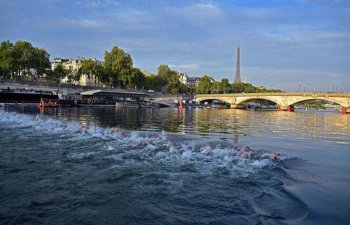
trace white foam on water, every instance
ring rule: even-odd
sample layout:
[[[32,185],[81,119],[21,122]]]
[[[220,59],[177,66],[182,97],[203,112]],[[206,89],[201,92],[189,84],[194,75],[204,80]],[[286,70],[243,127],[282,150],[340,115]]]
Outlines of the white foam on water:
[[[237,176],[247,176],[260,170],[265,167],[273,165],[275,159],[274,154],[268,153],[259,153],[247,147],[237,149],[233,146],[229,146],[223,147],[219,145],[212,145],[210,142],[199,144],[194,140],[188,141],[184,141],[182,135],[170,134],[176,138],[169,138],[169,134],[163,131],[159,133],[149,133],[133,131],[127,131],[120,128],[107,128],[96,126],[85,126],[73,121],[68,121],[56,119],[40,115],[30,115],[10,112],[0,111],[0,124],[13,127],[34,129],[35,131],[47,134],[58,134],[57,137],[63,139],[69,138],[74,141],[81,141],[82,149],[71,149],[66,157],[79,160],[102,154],[104,157],[114,159],[121,166],[129,167],[140,166],[148,164],[157,166],[161,163],[167,162],[169,166],[176,167],[191,165],[198,173],[212,173],[218,170],[227,171]],[[94,151],[89,150],[85,153],[83,149],[91,146],[91,140],[106,142],[101,148]],[[284,160],[283,156],[278,155],[278,159]]]
[[[107,148],[108,152],[109,151],[115,150],[113,149],[115,148],[110,145],[108,145]]]
[[[182,158],[185,160],[190,160],[192,155],[192,152],[188,150],[184,151],[182,154]]]
[[[96,152],[88,152],[80,153],[76,153],[72,152],[74,153],[70,153],[66,156],[69,158],[74,159],[82,159],[92,156],[96,154]]]

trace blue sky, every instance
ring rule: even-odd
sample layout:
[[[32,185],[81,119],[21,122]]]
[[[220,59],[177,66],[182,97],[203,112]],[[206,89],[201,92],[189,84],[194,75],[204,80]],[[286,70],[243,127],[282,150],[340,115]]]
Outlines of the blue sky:
[[[34,46],[45,48],[50,54],[52,59],[58,57],[73,58],[78,56],[103,59],[104,51],[109,50],[114,46],[121,47],[132,55],[135,67],[155,73],[159,64],[167,64],[173,69],[194,76],[211,75],[217,80],[228,77],[231,83],[234,78],[237,42],[240,41],[241,53],[241,77],[254,85],[262,85],[269,88],[278,88],[288,91],[298,91],[299,86],[307,91],[332,91],[334,86],[340,91],[350,91],[350,0],[244,0],[240,1],[230,0],[225,1],[155,0],[132,0],[128,1],[96,0],[87,1],[53,0],[0,0],[0,41],[9,40],[13,42],[17,40],[24,40],[32,42]]]

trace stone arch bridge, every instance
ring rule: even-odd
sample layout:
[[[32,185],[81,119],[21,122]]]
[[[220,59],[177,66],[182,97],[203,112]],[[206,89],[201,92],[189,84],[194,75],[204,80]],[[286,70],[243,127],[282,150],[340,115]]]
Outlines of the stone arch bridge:
[[[290,93],[247,93],[225,94],[202,94],[196,95],[196,100],[202,102],[207,101],[218,100],[229,103],[231,108],[245,108],[246,103],[256,100],[267,100],[273,102],[277,104],[279,109],[286,111],[293,111],[295,104],[303,101],[310,100],[324,100],[339,104],[342,108],[342,113],[350,113],[350,93],[309,93],[305,92],[301,93]]]

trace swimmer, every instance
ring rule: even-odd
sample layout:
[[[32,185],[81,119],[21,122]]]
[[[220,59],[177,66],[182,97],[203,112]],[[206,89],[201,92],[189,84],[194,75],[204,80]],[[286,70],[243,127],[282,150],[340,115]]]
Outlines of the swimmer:
[[[60,127],[61,128],[67,128],[67,123],[63,123],[65,124],[61,124]]]
[[[125,131],[123,129],[116,127],[111,129],[120,136],[122,137],[126,137],[127,136]]]
[[[170,146],[169,151],[171,153],[176,153],[177,151],[177,150],[174,146]]]
[[[87,128],[85,126],[81,126],[79,130],[80,133],[87,133]]]
[[[167,139],[166,135],[164,131],[163,130],[160,134],[159,132],[158,139],[164,141]]]
[[[245,146],[246,147],[242,147],[239,151],[235,153],[236,156],[244,158],[253,158],[255,155],[249,147]]]
[[[205,146],[201,148],[201,153],[206,155],[210,154],[211,150],[211,147],[208,145]]]
[[[281,154],[280,153],[276,153],[272,155],[271,160],[274,161],[279,161],[280,159]]]
[[[132,145],[133,148],[139,148],[144,147],[149,143],[147,141],[143,139],[143,140],[140,141]]]

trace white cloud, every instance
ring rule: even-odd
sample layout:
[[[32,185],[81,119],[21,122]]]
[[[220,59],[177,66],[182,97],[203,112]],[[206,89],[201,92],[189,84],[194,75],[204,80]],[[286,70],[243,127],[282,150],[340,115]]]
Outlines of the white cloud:
[[[115,0],[90,0],[88,1],[77,1],[75,4],[80,7],[96,9],[98,9],[107,7],[111,7],[119,5],[119,1]]]
[[[290,25],[282,25],[271,29],[267,28],[259,29],[258,32],[259,33],[266,37],[276,41],[287,42],[292,42],[297,43],[295,42],[303,43],[311,41],[315,43],[315,40],[325,39],[348,38],[348,34],[338,29],[337,30],[333,29],[325,29],[319,28],[312,26]]]
[[[222,16],[222,10],[217,5],[210,3],[197,3],[195,4],[191,4],[180,7],[169,7],[165,9],[165,11],[164,16],[177,18],[175,19],[179,20],[184,19],[189,22],[204,25],[209,21],[213,21],[217,19],[217,17],[218,17]]]
[[[199,65],[195,63],[190,63],[188,64],[169,64],[169,67],[173,70],[177,70],[175,71],[186,73],[187,71],[191,71],[196,70],[199,68]]]
[[[87,19],[64,19],[64,24],[67,25],[72,26],[76,26],[86,28],[91,28],[102,27],[106,25],[104,22],[95,20]]]

